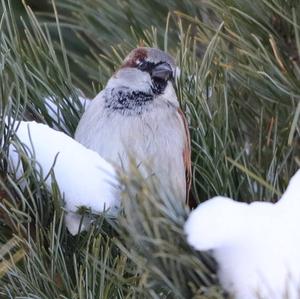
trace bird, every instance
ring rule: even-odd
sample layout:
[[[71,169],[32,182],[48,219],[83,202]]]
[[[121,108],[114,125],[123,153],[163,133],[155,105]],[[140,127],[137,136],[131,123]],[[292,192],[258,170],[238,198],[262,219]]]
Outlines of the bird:
[[[53,176],[48,174],[52,170],[56,182],[63,197],[65,213],[65,223],[68,230],[73,236],[84,230],[88,229],[92,221],[89,217],[82,217],[79,212],[81,208],[91,210],[92,213],[97,214],[104,212],[109,216],[114,218],[118,214],[120,203],[120,188],[116,171],[113,166],[102,158],[95,152],[87,148],[64,133],[51,128],[44,124],[38,123],[34,121],[16,121],[14,129],[15,140],[10,143],[8,156],[10,167],[9,172],[16,175],[19,180],[24,175],[23,161],[26,156],[28,161],[38,172],[44,181],[49,192],[53,192]],[[25,189],[28,182],[23,179],[21,181],[21,188]]]
[[[168,53],[156,48],[139,47],[131,51],[125,59],[120,67],[108,81],[105,87],[92,101],[80,120],[75,133],[75,139],[86,147],[95,151],[103,158],[121,168],[126,172],[130,170],[132,158],[135,160],[135,164],[146,179],[155,177],[164,190],[172,191],[183,202],[187,199],[191,184],[191,150],[189,130],[186,118],[180,107],[173,84],[176,76],[176,65],[174,60]]]
[[[255,299],[259,298],[270,299],[296,299],[300,298],[300,202],[300,169],[291,179],[285,192],[277,203],[265,202],[253,202],[249,204],[235,201],[233,199],[220,196],[215,197],[201,204],[191,212],[184,226],[184,230],[186,234],[188,243],[197,250],[210,252],[217,262],[219,267],[218,274],[219,279],[224,288],[236,299]]]

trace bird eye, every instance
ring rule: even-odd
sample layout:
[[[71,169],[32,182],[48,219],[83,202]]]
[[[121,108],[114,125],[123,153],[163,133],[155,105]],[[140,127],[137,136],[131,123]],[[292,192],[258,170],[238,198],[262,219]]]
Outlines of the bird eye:
[[[143,60],[139,62],[137,66],[138,69],[142,71],[147,71],[148,67],[148,62],[144,60]]]

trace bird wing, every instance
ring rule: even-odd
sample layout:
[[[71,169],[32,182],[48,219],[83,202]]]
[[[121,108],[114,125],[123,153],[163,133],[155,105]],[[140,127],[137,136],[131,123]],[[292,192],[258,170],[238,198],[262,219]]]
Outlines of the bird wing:
[[[189,203],[189,196],[191,185],[192,174],[191,163],[191,143],[189,130],[188,125],[188,123],[185,116],[183,112],[179,107],[177,110],[184,127],[185,133],[186,138],[183,153],[183,159],[185,168],[186,178],[186,202]]]

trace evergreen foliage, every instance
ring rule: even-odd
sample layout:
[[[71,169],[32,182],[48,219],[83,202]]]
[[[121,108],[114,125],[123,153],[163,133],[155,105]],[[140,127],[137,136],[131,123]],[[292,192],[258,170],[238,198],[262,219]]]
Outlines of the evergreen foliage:
[[[47,191],[37,164],[13,136],[14,120],[33,119],[56,127],[72,136],[83,109],[79,99],[80,89],[87,95],[93,97],[102,89],[111,75],[129,51],[139,45],[158,47],[167,51],[176,58],[181,74],[176,83],[177,95],[188,119],[192,139],[193,195],[200,203],[215,195],[226,195],[245,202],[256,200],[268,201],[277,199],[300,164],[300,2],[281,0],[213,0],[209,1],[177,0],[160,1],[138,0],[117,1],[85,0],[28,1],[28,6],[14,1],[0,0],[0,145],[0,298],[225,298],[216,278],[216,264],[205,254],[199,254],[187,245],[183,231],[183,224],[188,214],[187,208],[173,201],[174,194],[160,194],[154,184],[145,183],[138,173],[124,179],[123,211],[115,222],[102,215],[94,216],[98,219],[89,231],[72,238],[63,224],[63,198],[53,178],[52,195]],[[11,141],[16,143],[23,156],[24,175],[17,179],[15,173],[8,173],[7,149]],[[45,97],[51,98],[57,106],[55,118],[47,110]],[[6,116],[12,117],[5,123]]]

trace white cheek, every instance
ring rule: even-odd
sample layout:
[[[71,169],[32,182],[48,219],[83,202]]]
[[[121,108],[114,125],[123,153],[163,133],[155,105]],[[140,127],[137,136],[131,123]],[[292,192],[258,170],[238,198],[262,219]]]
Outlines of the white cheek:
[[[168,83],[163,93],[160,97],[163,99],[164,99],[169,102],[170,102],[176,106],[176,107],[179,106],[179,105],[175,91],[173,86],[171,82],[169,80]]]
[[[151,79],[149,74],[145,72],[143,72],[135,68],[125,68],[120,70],[108,81],[107,86],[109,88],[118,88],[122,87],[129,88],[136,90],[142,91],[147,93],[151,92]]]

